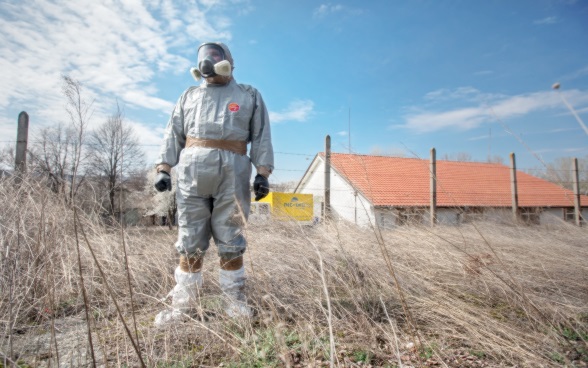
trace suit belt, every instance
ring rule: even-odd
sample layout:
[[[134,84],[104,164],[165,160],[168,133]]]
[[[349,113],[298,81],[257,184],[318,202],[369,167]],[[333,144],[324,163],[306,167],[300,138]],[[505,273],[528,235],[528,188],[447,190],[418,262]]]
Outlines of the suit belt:
[[[246,155],[247,151],[247,142],[243,141],[231,140],[224,140],[204,139],[188,136],[186,142],[185,148],[194,147],[199,147],[212,148],[230,151],[242,155]]]

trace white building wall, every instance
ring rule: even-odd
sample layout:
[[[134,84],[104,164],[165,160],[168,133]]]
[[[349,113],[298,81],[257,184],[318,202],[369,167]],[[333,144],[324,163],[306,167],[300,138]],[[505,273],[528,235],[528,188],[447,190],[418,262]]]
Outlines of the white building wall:
[[[331,179],[330,177],[331,188],[330,195],[331,209],[335,217],[363,226],[368,226],[370,221],[374,221],[373,209],[368,201],[360,194],[355,192],[348,182],[344,179],[331,168]],[[322,216],[322,209],[324,205],[324,162],[320,158],[316,168],[307,174],[306,180],[296,192],[313,194],[315,210],[315,216]]]
[[[364,196],[359,193],[354,191],[350,185],[338,175],[332,172],[331,181],[331,206],[332,210],[336,216],[349,222],[362,226],[369,226],[370,224],[374,224],[375,219],[372,207],[370,203]]]
[[[447,225],[457,225],[461,222],[458,215],[458,211],[455,209],[437,208],[437,213],[436,211],[437,218],[437,222],[438,224]]]
[[[556,224],[561,223],[564,219],[564,208],[546,208],[540,215],[541,224]],[[588,209],[583,208],[581,211],[581,216],[585,224],[588,220]],[[573,211],[573,209],[568,209],[568,211]],[[569,221],[574,222],[575,220]]]
[[[483,214],[483,219],[487,221],[498,223],[511,223],[513,220],[513,213],[511,208],[485,208]]]
[[[322,210],[324,203],[324,166],[319,165],[319,169],[309,172],[306,178],[306,182],[301,186],[300,186],[296,192],[300,193],[311,194],[313,195],[313,209],[314,217],[320,219],[322,218]]]
[[[337,174],[335,170],[331,168],[331,208],[335,217],[361,226],[368,226],[377,222],[379,226],[390,229],[398,226],[394,209],[374,209],[368,200],[359,193],[355,192],[349,183]],[[313,194],[314,204],[314,216],[321,219],[324,202],[324,161],[319,158],[315,168],[307,173],[305,182],[298,188],[297,192]],[[458,225],[464,221],[459,214],[459,209],[445,208],[437,208],[437,223],[447,225]],[[563,208],[545,208],[540,214],[540,224],[556,224],[563,222]],[[486,209],[482,216],[485,220],[502,222],[510,215],[510,210],[498,209],[492,210]],[[422,224],[429,225],[430,218],[428,208],[423,215]],[[582,209],[582,219],[588,219],[588,209]]]
[[[387,229],[393,229],[397,227],[397,224],[395,210],[392,208],[377,208],[374,210],[375,216],[375,220],[380,228]]]
[[[549,224],[557,224],[562,222],[563,220],[563,210],[560,208],[547,208],[543,210],[543,211],[540,215],[540,223],[548,225]]]

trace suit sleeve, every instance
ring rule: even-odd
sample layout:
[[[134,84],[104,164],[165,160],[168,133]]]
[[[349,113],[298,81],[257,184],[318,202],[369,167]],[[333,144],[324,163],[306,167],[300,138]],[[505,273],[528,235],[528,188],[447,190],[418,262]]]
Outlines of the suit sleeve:
[[[251,142],[250,157],[253,164],[259,172],[265,168],[269,172],[267,176],[274,170],[274,156],[271,135],[271,131],[268,111],[261,95],[258,91],[255,91],[255,109],[250,124],[250,134]]]
[[[173,111],[165,129],[163,142],[158,156],[155,162],[156,166],[167,165],[170,167],[174,167],[178,162],[181,150],[185,147],[186,139],[184,128],[184,118],[183,103],[187,92],[181,95]]]

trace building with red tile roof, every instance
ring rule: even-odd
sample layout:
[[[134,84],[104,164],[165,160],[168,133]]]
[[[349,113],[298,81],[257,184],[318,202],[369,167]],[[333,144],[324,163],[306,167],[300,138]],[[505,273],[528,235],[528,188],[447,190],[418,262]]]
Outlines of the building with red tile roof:
[[[431,203],[431,162],[424,159],[337,153],[331,153],[330,189],[331,211],[339,217],[360,224],[365,224],[377,220],[380,225],[391,226],[407,222],[429,223]],[[457,223],[483,215],[509,219],[508,213],[512,213],[511,168],[503,164],[436,160],[436,205],[435,220],[441,223]],[[518,213],[524,220],[545,223],[558,219],[573,219],[574,209],[574,193],[553,183],[517,170],[516,175],[518,198]],[[325,156],[322,151],[316,156],[296,188],[296,192],[315,194],[315,202],[324,202]],[[584,216],[588,215],[588,196],[580,196]]]

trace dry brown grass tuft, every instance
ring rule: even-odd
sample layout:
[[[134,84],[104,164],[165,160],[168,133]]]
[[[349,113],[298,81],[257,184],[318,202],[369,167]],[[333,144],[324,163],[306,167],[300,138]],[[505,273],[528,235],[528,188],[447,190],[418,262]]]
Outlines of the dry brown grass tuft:
[[[588,230],[565,224],[557,227],[528,227],[478,223],[456,227],[405,227],[376,236],[379,232],[339,223],[304,228],[294,223],[274,222],[248,226],[249,249],[246,256],[250,302],[258,314],[252,321],[230,320],[223,315],[217,278],[218,262],[214,244],[205,258],[204,282],[198,314],[190,321],[161,331],[153,327],[153,317],[164,306],[160,301],[174,285],[173,273],[177,260],[173,245],[177,233],[162,227],[138,227],[126,229],[125,234],[141,353],[147,365],[165,367],[224,366],[327,366],[331,358],[330,338],[336,343],[332,358],[336,366],[364,366],[530,367],[585,366],[588,359],[588,241]],[[0,182],[1,289],[0,322],[4,336],[0,345],[0,366],[20,360],[31,365],[91,366],[75,244],[73,211],[39,184],[27,180],[18,191],[10,180]],[[138,360],[105,283],[109,284],[129,326],[132,319],[120,228],[103,226],[98,213],[80,212],[81,224],[108,280],[103,280],[82,237],[80,244],[84,282],[88,296],[96,366],[138,366]],[[400,293],[384,258],[389,257]],[[417,332],[411,327],[407,312],[412,316]]]

